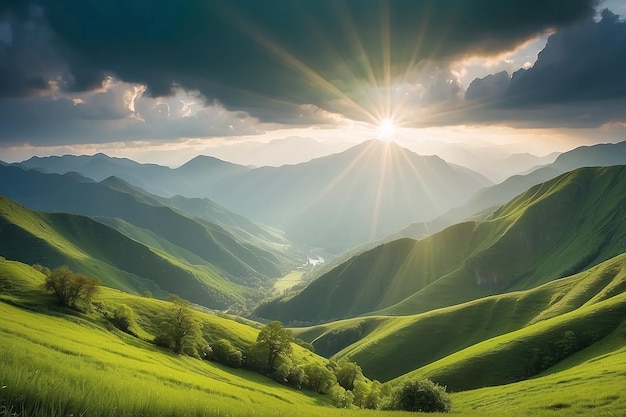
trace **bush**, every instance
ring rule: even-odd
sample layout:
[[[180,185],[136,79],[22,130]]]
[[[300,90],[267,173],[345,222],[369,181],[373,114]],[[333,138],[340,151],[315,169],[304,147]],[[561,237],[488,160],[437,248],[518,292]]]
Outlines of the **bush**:
[[[114,326],[118,329],[129,334],[133,334],[130,328],[134,322],[134,311],[129,306],[125,305],[119,305],[113,313],[113,314],[109,319]]]
[[[403,384],[392,391],[391,396],[384,409],[417,412],[449,412],[451,407],[451,402],[445,390],[445,388],[426,379],[408,381]]]
[[[221,339],[211,344],[213,359],[218,362],[230,367],[237,368],[241,367],[243,359],[243,355],[241,351],[234,347],[231,342],[225,339]]]

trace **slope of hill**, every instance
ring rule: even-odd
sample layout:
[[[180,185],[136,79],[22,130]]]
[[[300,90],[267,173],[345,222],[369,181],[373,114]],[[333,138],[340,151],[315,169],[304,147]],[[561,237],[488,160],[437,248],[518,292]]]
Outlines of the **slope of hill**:
[[[200,219],[193,219],[176,210],[161,204],[154,198],[131,187],[120,191],[123,185],[118,182],[112,187],[112,179],[102,184],[80,177],[82,180],[75,179],[78,174],[45,174],[35,171],[26,171],[17,167],[0,167],[0,193],[29,207],[39,210],[74,213],[94,217],[119,218],[137,227],[145,229],[179,247],[196,255],[224,276],[242,283],[252,280],[251,285],[258,285],[258,278],[272,278],[284,275],[295,263],[295,259],[284,253],[284,248],[272,248],[270,244],[261,248],[261,238],[255,238],[254,243],[236,237],[223,227]]]
[[[416,315],[396,317],[388,316],[374,316],[351,319],[308,328],[294,329],[299,338],[312,342],[319,354],[337,359],[346,358],[357,362],[369,376],[385,381],[400,376],[482,342],[550,319],[557,318],[581,308],[603,302],[617,296],[622,296],[626,290],[626,254],[622,254],[588,270],[567,278],[556,280],[533,289],[484,298],[459,305],[436,310]],[[591,331],[600,331],[601,318],[596,316],[597,324],[576,333],[581,336]],[[526,364],[530,368],[530,359],[525,352],[517,360]],[[608,329],[619,324],[623,319],[615,320],[611,317],[607,322]],[[534,373],[542,371],[537,368]]]
[[[11,413],[18,409],[20,415],[47,416],[87,415],[110,416],[167,415],[172,417],[195,416],[335,416],[352,417],[365,414],[375,417],[394,416],[399,412],[332,408],[327,398],[279,385],[257,374],[183,356],[170,354],[148,342],[167,308],[167,302],[134,296],[103,288],[96,300],[99,309],[87,314],[78,314],[44,307],[52,299],[41,292],[42,274],[23,264],[0,260],[0,332],[3,342],[0,346],[0,381],[4,382],[0,395],[0,403]],[[576,415],[622,415],[626,409],[623,387],[626,382],[626,327],[617,326],[608,336],[551,367],[535,378],[520,382],[451,394],[454,415],[462,417],[493,415],[548,417]],[[194,311],[195,318],[202,323],[202,336],[208,340],[226,338],[240,348],[254,344],[258,330],[243,324]],[[137,315],[135,329],[140,337],[133,337],[107,326],[100,312],[123,304],[131,307]],[[481,383],[487,375],[497,375],[503,367],[501,361],[489,362],[473,374],[465,364],[499,355],[478,349],[479,354],[453,364],[467,371],[464,381],[471,381],[479,375]],[[586,311],[607,312],[618,320],[624,309],[610,310],[624,303],[622,294],[590,305]],[[294,345],[294,362],[324,364],[323,359]],[[497,341],[492,346],[522,345],[529,342],[526,332],[504,344]],[[544,328],[530,333],[533,342],[556,326],[548,320]],[[516,367],[515,359],[507,366]],[[570,328],[566,319],[563,328]]]
[[[208,307],[223,309],[249,295],[250,289],[227,280],[217,271],[208,264],[190,265],[162,252],[156,253],[148,247],[125,236],[112,228],[87,217],[62,213],[45,213],[32,211],[0,196],[0,254],[10,259],[16,259],[31,264],[38,263],[53,268],[63,264],[88,275],[101,277],[105,284],[128,291],[141,293],[147,290],[161,296],[171,292]]]
[[[524,175],[515,175],[498,184],[481,189],[463,205],[449,210],[435,219],[410,225],[393,235],[400,237],[409,237],[419,239],[429,234],[438,232],[446,227],[465,220],[477,214],[506,203],[517,195],[533,186],[549,180],[564,173],[583,167],[603,166],[626,165],[626,141],[614,144],[610,143],[587,146],[583,146],[559,155],[553,163],[538,168]]]
[[[76,166],[75,157],[68,157],[69,165],[83,174],[99,180],[113,175],[149,191],[161,195],[182,195],[188,197],[207,197],[230,210],[251,219],[285,231],[289,240],[337,252],[368,241],[378,239],[412,222],[427,220],[463,203],[480,188],[492,184],[486,178],[466,168],[450,164],[435,156],[420,156],[393,143],[368,141],[340,153],[312,160],[306,163],[253,169],[202,156],[197,157],[177,169],[165,169],[153,172],[152,167],[136,164],[129,168],[117,168],[121,161],[99,155],[92,157],[90,163],[109,164],[109,170],[88,171],[89,165]],[[23,166],[62,172],[62,160],[47,161],[40,158],[23,162]]]
[[[311,323],[355,316],[375,312],[396,315],[413,314],[452,305],[490,295],[534,287],[549,281],[579,272],[625,251],[626,228],[626,166],[604,168],[585,168],[574,171],[532,188],[496,211],[487,221],[461,223],[419,241],[404,239],[388,243],[354,257],[313,282],[297,295],[263,304],[255,313],[261,317]]]
[[[55,308],[52,296],[42,294],[41,285],[45,276],[25,264],[0,260],[0,331],[3,342],[0,346],[0,411],[1,415],[62,416],[72,415],[115,416],[161,415],[176,416],[214,416],[226,414],[236,416],[290,415],[295,406],[306,415],[319,416],[332,411],[328,400],[323,396],[286,387],[254,372],[231,368],[211,362],[173,354],[150,343],[171,306],[168,302],[129,295],[103,287],[93,303],[98,306],[86,315]],[[222,338],[228,340],[235,346],[248,352],[255,343],[259,330],[244,324],[210,314],[192,311],[202,330],[202,338],[211,343]],[[101,312],[112,311],[119,305],[131,306],[135,314],[133,328],[138,338],[111,328]],[[326,364],[326,360],[294,344],[292,360],[300,364],[313,363]]]

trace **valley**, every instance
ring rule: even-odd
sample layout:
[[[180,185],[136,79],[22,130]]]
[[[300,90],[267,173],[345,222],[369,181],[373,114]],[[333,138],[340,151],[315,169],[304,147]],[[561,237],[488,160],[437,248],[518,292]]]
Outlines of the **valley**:
[[[551,164],[494,185],[480,175],[437,158],[424,158],[394,144],[367,142],[343,152],[296,165],[267,168],[241,167],[211,158],[197,158],[177,170],[104,156],[37,158],[20,163],[0,165],[0,363],[0,415],[47,416],[83,415],[260,416],[298,415],[307,416],[402,415],[393,408],[394,393],[409,382],[427,378],[445,389],[454,415],[618,415],[626,410],[626,260],[626,154],[621,143],[579,148],[562,154]],[[64,264],[77,276],[95,277],[99,287],[82,308],[61,307],[43,286]],[[259,336],[272,322],[286,327],[290,347],[268,366]],[[167,337],[173,310],[189,318],[193,335],[176,350]],[[350,383],[343,379],[347,369],[358,369]],[[118,314],[126,319],[120,328]]]

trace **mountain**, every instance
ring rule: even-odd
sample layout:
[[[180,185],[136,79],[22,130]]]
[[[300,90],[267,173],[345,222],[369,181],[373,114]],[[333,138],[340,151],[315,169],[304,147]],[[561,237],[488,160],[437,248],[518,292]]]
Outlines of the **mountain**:
[[[177,194],[189,197],[207,197],[229,210],[261,223],[283,230],[291,241],[338,252],[365,242],[378,239],[413,222],[433,218],[451,208],[462,204],[478,190],[490,183],[486,178],[465,168],[447,163],[439,157],[417,155],[393,143],[368,141],[346,151],[295,165],[272,167],[251,168],[225,162],[212,157],[200,156],[174,170],[132,163],[127,169],[128,161],[98,155],[90,158],[93,162],[76,167],[76,157],[65,157],[78,172],[98,180],[114,176],[155,194],[169,196]],[[61,159],[45,162],[40,158],[26,161],[23,166],[60,170]],[[94,173],[87,168],[95,161],[109,166],[108,171],[100,169]]]
[[[490,295],[532,288],[555,279],[577,273],[625,251],[626,229],[626,166],[599,168],[582,168],[531,188],[494,212],[487,220],[460,223],[421,240],[402,239],[382,245],[356,256],[317,279],[298,294],[266,303],[255,310],[258,316],[270,319],[313,323],[374,313],[396,315],[414,314],[457,304]]]
[[[466,200],[479,188],[489,183],[485,178],[465,168],[449,164],[438,157],[417,155],[393,143],[368,141],[346,151],[300,164],[277,167],[262,167],[226,180],[210,191],[215,201],[235,212],[285,231],[288,238],[293,241],[338,252],[358,244],[379,238],[415,220],[430,218]]]
[[[567,172],[584,167],[626,165],[626,141],[614,144],[610,143],[588,146],[583,146],[559,155],[553,163],[538,168],[527,174],[513,176],[498,184],[481,189],[464,204],[458,207],[449,210],[445,213],[431,220],[410,225],[393,234],[396,238],[402,237],[421,238],[429,234],[437,232],[449,226],[493,209],[500,205],[504,204],[529,188]]]
[[[212,268],[226,279],[232,280],[244,285],[255,286],[268,279],[282,276],[298,262],[293,255],[285,254],[285,247],[276,247],[279,240],[269,241],[260,236],[247,240],[240,239],[223,226],[197,218],[192,218],[177,210],[162,204],[153,197],[136,188],[125,185],[118,180],[110,179],[97,183],[74,174],[44,174],[37,171],[26,171],[17,167],[0,167],[0,193],[20,203],[37,210],[64,212],[85,215],[109,220],[108,224],[118,227],[143,243],[152,244],[156,236],[161,242],[162,247],[165,241],[194,257],[184,256],[187,262],[201,262]],[[129,231],[129,224],[146,232]],[[122,219],[126,225],[110,221],[110,219]],[[152,236],[149,241],[141,239],[148,234]]]
[[[250,165],[258,167],[265,166],[281,166],[287,164],[297,164],[345,150],[348,146],[338,143],[333,142],[329,143],[318,141],[312,138],[304,137],[289,137],[282,139],[275,139],[265,143],[249,141],[251,142],[230,143],[210,150],[210,154],[220,159],[243,165]]]
[[[149,290],[159,297],[174,293],[191,301],[208,307],[223,309],[234,303],[243,301],[250,291],[246,287],[235,284],[223,278],[219,272],[208,265],[185,265],[174,257],[161,253],[126,236],[114,229],[87,217],[64,213],[46,213],[30,210],[0,195],[0,253],[3,257],[31,264],[37,263],[52,268],[65,264],[75,270],[98,278],[106,285],[139,294]]]

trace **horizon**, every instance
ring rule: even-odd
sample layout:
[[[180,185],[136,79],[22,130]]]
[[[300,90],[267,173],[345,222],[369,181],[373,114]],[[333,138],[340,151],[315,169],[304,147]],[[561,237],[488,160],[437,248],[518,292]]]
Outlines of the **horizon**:
[[[175,7],[157,2],[149,12],[131,1],[126,9],[75,4],[69,0],[46,4],[38,0],[27,0],[0,6],[0,108],[0,161],[19,162],[34,156],[104,154],[176,168],[197,155],[207,155],[238,164],[268,166],[297,163],[341,151],[369,139],[391,140],[419,154],[452,154],[455,147],[478,153],[508,155],[527,152],[538,157],[596,143],[614,143],[626,140],[626,85],[621,75],[626,71],[626,45],[618,41],[626,34],[626,4],[619,0],[565,2],[558,0],[535,4],[520,1],[515,8],[520,15],[510,16],[508,7],[495,2],[484,9],[461,3],[443,7],[428,0],[354,3],[348,0],[299,8],[290,2],[269,2],[264,9],[246,1],[218,2],[204,8],[192,1]],[[68,25],[67,19],[82,21],[89,18],[93,25]],[[207,44],[200,41],[205,35],[221,41]],[[162,26],[155,30],[150,19],[160,19]],[[462,19],[453,15],[456,8],[463,8]]]

